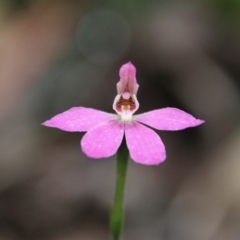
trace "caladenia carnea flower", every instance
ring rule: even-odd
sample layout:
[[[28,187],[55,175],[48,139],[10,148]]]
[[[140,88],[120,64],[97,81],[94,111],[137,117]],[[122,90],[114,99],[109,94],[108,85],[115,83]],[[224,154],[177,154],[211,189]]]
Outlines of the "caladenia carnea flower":
[[[137,163],[148,165],[156,165],[162,162],[166,159],[166,154],[165,147],[158,134],[146,126],[146,125],[159,130],[163,130],[174,131],[197,126],[203,123],[204,121],[196,118],[185,112],[176,108],[169,107],[151,111],[145,113],[134,115],[139,107],[139,103],[137,99],[137,93],[139,86],[136,80],[136,69],[132,63],[128,62],[121,67],[119,71],[120,79],[117,85],[117,95],[114,100],[113,107],[117,114],[108,113],[90,108],[80,107],[74,107],[64,112],[57,115],[43,123],[45,126],[58,128],[65,131],[74,132],[87,132],[83,137],[81,143],[82,150],[88,157],[97,159],[110,157],[116,153],[125,135],[126,143],[130,153],[130,157]]]
[[[201,124],[205,121],[194,118],[192,115],[176,108],[166,108],[150,111],[142,114],[134,115],[140,106],[136,96],[139,86],[136,80],[136,70],[133,64],[130,62],[123,65],[119,70],[120,80],[117,84],[117,95],[114,100],[113,107],[117,114],[112,114],[90,108],[80,107],[74,107],[62,113],[55,116],[42,124],[46,126],[58,128],[65,131],[74,132],[87,132],[83,137],[81,141],[81,146],[83,151],[88,157],[97,159],[109,157],[113,155],[117,152],[117,172],[115,196],[114,204],[111,212],[110,221],[110,227],[113,240],[120,240],[124,217],[123,204],[127,165],[129,156],[129,151],[131,157],[135,162],[147,165],[156,165],[162,162],[166,159],[166,154],[164,145],[159,136],[151,129],[144,125],[160,130],[167,130],[174,131],[196,126]]]

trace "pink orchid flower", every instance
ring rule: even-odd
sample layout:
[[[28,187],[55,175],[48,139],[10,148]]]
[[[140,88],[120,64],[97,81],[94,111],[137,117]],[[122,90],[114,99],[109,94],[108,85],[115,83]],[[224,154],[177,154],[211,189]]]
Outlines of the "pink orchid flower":
[[[117,84],[117,95],[114,100],[113,107],[117,114],[112,114],[90,108],[80,107],[74,107],[64,112],[57,115],[43,123],[45,126],[58,128],[65,131],[74,132],[87,132],[83,137],[81,143],[82,150],[88,157],[97,159],[110,157],[116,153],[122,141],[125,133],[126,142],[132,159],[138,163],[148,165],[156,165],[162,162],[166,159],[166,154],[165,147],[159,136],[151,129],[145,126],[146,125],[159,130],[167,130],[174,131],[197,126],[203,123],[204,121],[193,117],[193,116],[179,109],[170,107],[151,111],[142,114],[132,115],[139,109],[139,103],[136,96],[139,86],[136,81],[136,69],[132,63],[128,62],[121,67],[119,72],[120,80]]]

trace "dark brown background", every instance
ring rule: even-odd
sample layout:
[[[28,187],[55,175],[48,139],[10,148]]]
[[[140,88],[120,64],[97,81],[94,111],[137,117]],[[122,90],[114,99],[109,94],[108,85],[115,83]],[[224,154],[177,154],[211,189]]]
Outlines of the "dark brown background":
[[[100,240],[110,239],[108,227],[108,216],[113,197],[115,176],[115,158],[103,160],[89,160],[82,153],[78,145],[83,133],[69,133],[40,126],[41,122],[73,106],[85,106],[112,112],[112,105],[116,92],[116,84],[119,79],[118,72],[121,65],[130,60],[137,68],[137,76],[140,87],[138,94],[141,112],[168,106],[181,108],[198,118],[205,119],[206,123],[200,127],[177,132],[158,132],[166,145],[168,157],[166,162],[156,167],[138,165],[131,161],[129,167],[125,200],[126,218],[123,240],[236,240],[240,239],[240,133],[239,125],[240,107],[239,79],[240,75],[240,34],[239,29],[240,17],[240,4],[239,0],[205,1],[126,1],[28,0],[3,0],[0,4],[0,240],[26,239],[33,240]]]

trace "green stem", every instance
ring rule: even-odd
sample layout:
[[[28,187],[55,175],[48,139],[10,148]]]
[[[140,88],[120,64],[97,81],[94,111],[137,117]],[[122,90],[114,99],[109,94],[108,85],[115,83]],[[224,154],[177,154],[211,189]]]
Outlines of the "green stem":
[[[127,148],[125,139],[124,138],[118,150],[117,155],[117,172],[116,181],[115,198],[113,207],[111,212],[110,221],[110,226],[113,239],[114,240],[119,240],[120,238],[123,226],[124,216],[123,206],[124,192],[126,176],[128,162],[129,154],[128,148]]]

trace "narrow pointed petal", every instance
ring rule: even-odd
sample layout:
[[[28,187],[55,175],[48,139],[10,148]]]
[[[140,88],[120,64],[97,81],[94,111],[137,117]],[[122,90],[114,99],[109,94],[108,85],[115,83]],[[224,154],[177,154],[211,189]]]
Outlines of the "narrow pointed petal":
[[[83,151],[88,157],[93,158],[106,158],[111,156],[115,154],[121,143],[123,138],[124,132],[124,127],[123,123],[115,121],[112,121],[105,123],[98,126],[90,130],[86,133],[82,139],[81,144],[82,149]]]
[[[105,122],[107,122],[111,120],[116,119],[116,115],[93,109],[89,108],[79,107],[74,107],[66,111],[55,116],[49,120],[48,120],[41,124],[44,125],[48,127],[51,127],[58,128],[65,131],[74,132],[88,131],[90,129]]]
[[[125,124],[125,133],[127,145],[129,149],[131,158],[136,162],[141,164],[148,165],[155,165],[159,164],[165,160],[166,158],[166,154],[164,145],[159,136],[151,129],[137,122],[132,122],[134,123]]]
[[[143,123],[159,130],[172,130],[170,131],[180,130],[191,127],[195,127],[205,122],[204,121],[199,119],[194,118],[193,116],[181,110],[176,108],[172,108],[168,107],[169,108],[158,109],[160,110],[155,110],[141,114],[135,116],[134,119],[135,120],[139,122]]]

